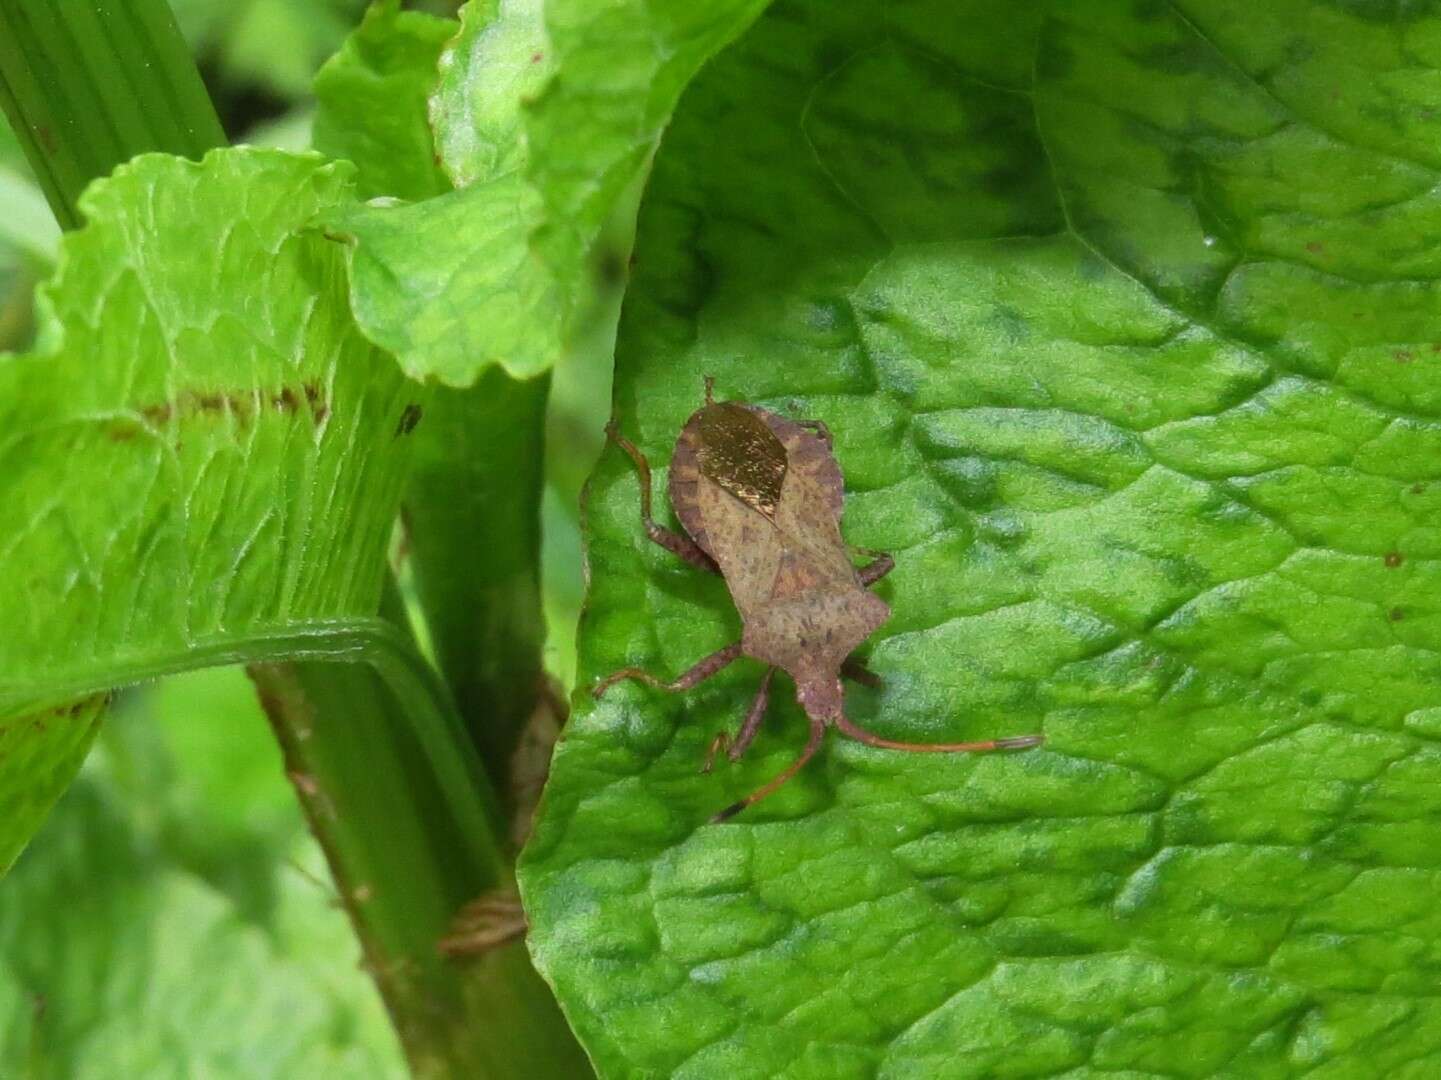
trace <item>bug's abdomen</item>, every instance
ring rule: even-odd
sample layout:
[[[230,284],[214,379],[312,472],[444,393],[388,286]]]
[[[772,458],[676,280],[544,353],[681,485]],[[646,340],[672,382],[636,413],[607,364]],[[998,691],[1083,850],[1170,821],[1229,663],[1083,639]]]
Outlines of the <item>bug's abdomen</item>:
[[[746,655],[783,668],[794,676],[799,671],[834,670],[890,616],[889,605],[863,587],[838,585],[783,598],[761,606],[745,622],[741,646]]]

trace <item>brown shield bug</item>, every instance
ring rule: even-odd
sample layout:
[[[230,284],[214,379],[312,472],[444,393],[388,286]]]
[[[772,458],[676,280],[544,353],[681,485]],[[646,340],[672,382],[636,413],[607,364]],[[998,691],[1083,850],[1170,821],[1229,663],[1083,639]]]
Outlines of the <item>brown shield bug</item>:
[[[741,640],[707,656],[669,683],[637,668],[625,668],[602,679],[593,690],[597,697],[617,681],[630,678],[670,691],[688,690],[745,654],[767,664],[758,692],[727,754],[737,761],[757,734],[767,708],[772,677],[778,667],[793,678],[798,701],[810,721],[810,737],[797,759],[769,782],[711,818],[721,822],[776,791],[806,764],[819,747],[828,724],[868,746],[914,752],[972,752],[1035,747],[1044,740],[1038,735],[959,743],[911,743],[882,738],[854,724],[844,713],[841,675],[874,685],[877,680],[851,653],[887,619],[891,609],[868,588],[894,567],[890,555],[868,551],[874,560],[857,570],[840,533],[844,483],[827,427],[819,421],[794,421],[748,403],[713,400],[713,380],[706,378],[706,403],[691,416],[680,433],[671,461],[667,492],[687,535],[662,527],[651,516],[651,477],[647,458],[610,423],[606,434],[632,459],[639,474],[641,519],[649,539],[698,567],[722,575],[744,624]],[[723,733],[712,746],[705,769],[728,740]]]

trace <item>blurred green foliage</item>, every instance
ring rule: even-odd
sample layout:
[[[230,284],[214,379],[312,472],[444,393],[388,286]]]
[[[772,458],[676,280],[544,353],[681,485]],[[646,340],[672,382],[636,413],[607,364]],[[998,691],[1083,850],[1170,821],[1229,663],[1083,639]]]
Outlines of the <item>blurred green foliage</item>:
[[[336,901],[323,856],[303,822],[281,765],[280,751],[239,668],[207,670],[134,691],[117,703],[86,766],[45,825],[43,841],[28,849],[6,880],[0,914],[0,1075],[36,1078],[203,1076],[403,1076],[401,1053],[373,985],[361,967],[359,946]]]

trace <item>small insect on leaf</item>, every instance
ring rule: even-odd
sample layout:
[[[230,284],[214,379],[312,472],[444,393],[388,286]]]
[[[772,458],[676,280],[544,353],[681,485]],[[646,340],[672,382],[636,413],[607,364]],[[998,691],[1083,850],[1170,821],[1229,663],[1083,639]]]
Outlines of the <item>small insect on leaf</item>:
[[[760,687],[734,739],[717,737],[705,762],[705,772],[721,748],[733,762],[743,755],[764,720],[773,674],[779,667],[794,679],[798,701],[811,723],[807,743],[794,762],[766,784],[712,817],[722,822],[778,790],[812,758],[830,725],[868,746],[912,752],[976,752],[1035,747],[1044,739],[1034,734],[976,742],[912,743],[882,738],[854,724],[844,713],[842,676],[872,685],[878,680],[852,653],[889,617],[889,607],[869,589],[895,566],[891,556],[878,552],[869,564],[855,568],[839,529],[845,488],[828,427],[816,420],[795,421],[747,403],[713,401],[711,379],[706,380],[706,403],[692,415],[680,433],[671,462],[668,492],[685,534],[661,526],[652,519],[650,469],[645,456],[610,423],[606,433],[632,460],[640,477],[642,521],[648,538],[699,568],[722,575],[743,621],[742,639],[704,658],[668,683],[638,668],[625,668],[602,679],[595,688],[596,697],[624,678],[671,691],[688,690],[744,654],[766,664]]]

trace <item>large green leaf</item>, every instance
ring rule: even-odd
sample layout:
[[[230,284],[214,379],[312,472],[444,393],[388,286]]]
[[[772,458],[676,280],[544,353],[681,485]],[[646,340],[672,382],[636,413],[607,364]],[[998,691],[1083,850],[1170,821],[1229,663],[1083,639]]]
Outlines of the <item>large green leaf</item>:
[[[624,254],[596,252],[601,229],[646,165],[681,90],[706,60],[748,25],[768,0],[675,0],[660,4],[639,0],[603,5],[579,0],[532,0],[475,0],[464,9],[460,34],[439,62],[443,77],[432,104],[437,146],[447,172],[461,189],[418,204],[359,207],[331,218],[334,231],[354,244],[352,300],[357,320],[372,339],[392,351],[408,374],[468,386],[486,367],[497,364],[519,379],[549,370],[571,341],[573,315],[588,308],[594,293],[624,271]]]
[[[1441,793],[1437,506],[1441,506],[1441,264],[1436,257],[1440,17],[1431,10],[1319,2],[1041,5],[935,2],[868,7],[787,2],[708,69],[684,99],[654,168],[619,345],[616,402],[620,425],[662,466],[708,372],[723,393],[829,423],[848,480],[847,539],[896,552],[897,570],[878,589],[895,609],[869,656],[886,687],[848,693],[853,718],[889,736],[917,740],[1045,732],[1044,749],[1005,756],[904,755],[836,738],[787,789],[724,826],[705,819],[789,762],[804,739],[798,709],[784,700],[743,764],[699,776],[705,746],[742,716],[759,671],[747,663],[680,697],[629,684],[577,714],[560,748],[522,876],[535,954],[605,1076],[1431,1075],[1441,1063],[1441,922],[1435,914]],[[723,587],[644,541],[632,468],[611,451],[591,483],[589,613],[582,632],[582,682],[631,662],[671,675],[740,631]]]
[[[349,319],[342,252],[305,227],[318,211],[353,199],[349,170],[309,157],[241,150],[215,152],[198,165],[159,155],[141,157],[89,191],[81,206],[90,225],[66,238],[55,279],[41,295],[47,314],[36,352],[0,358],[0,561],[10,572],[10,587],[0,592],[0,728],[8,750],[0,771],[0,802],[55,795],[88,745],[74,730],[75,718],[53,723],[37,712],[110,686],[209,662],[320,651],[335,620],[374,614],[408,449],[397,426],[415,392],[385,355],[363,340]],[[9,864],[35,824],[35,813],[0,816],[0,868]]]

